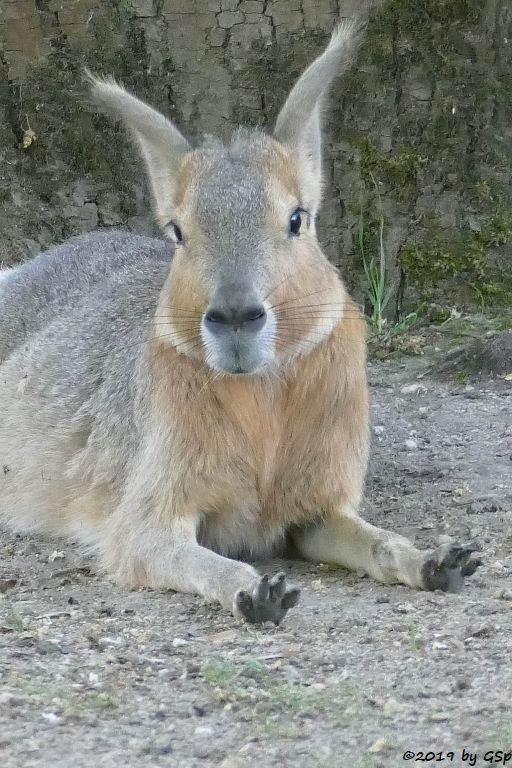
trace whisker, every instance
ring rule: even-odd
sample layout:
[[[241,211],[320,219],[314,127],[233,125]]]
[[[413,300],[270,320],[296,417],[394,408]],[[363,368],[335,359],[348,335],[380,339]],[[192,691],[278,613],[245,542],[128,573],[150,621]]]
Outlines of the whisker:
[[[180,335],[176,332],[170,332],[170,333],[158,335],[149,335],[143,339],[134,343],[125,345],[123,348],[123,350],[131,349],[137,347],[146,345],[147,346],[153,341],[174,336],[178,337]],[[188,343],[188,341],[198,337],[198,333],[194,333],[191,337],[182,343]],[[109,352],[105,350],[105,355],[109,354]],[[201,338],[201,344],[203,343]]]
[[[196,314],[177,313],[179,314],[166,313],[168,314],[163,314],[159,315],[155,314],[154,313],[153,318],[166,319],[174,317],[181,319],[200,320],[202,319],[202,314],[194,315]]]
[[[197,394],[198,397],[204,390],[207,386],[212,388],[213,383],[217,380],[223,376],[222,372],[218,371],[212,371],[210,368],[210,373],[207,373],[204,385],[201,388]]]
[[[196,310],[189,307],[169,306],[164,306],[160,305],[154,308],[155,313],[160,310],[167,313],[184,315],[184,314],[196,317],[202,316],[205,313],[201,310]]]
[[[339,324],[340,324],[356,318],[345,318],[326,312],[324,313],[309,313],[294,315],[284,315],[281,317],[277,318],[277,324],[287,321],[294,321],[305,322],[313,320],[332,320]]]
[[[280,287],[289,279],[293,276],[290,273],[273,288],[270,291],[263,299],[263,301],[267,301],[274,292]]]
[[[335,334],[333,333],[323,334],[320,332],[316,332],[318,337],[314,339],[301,338],[294,335],[278,333],[274,335],[274,339],[278,339],[286,343],[300,343],[309,344],[314,348],[316,347],[324,341],[326,342],[332,339],[335,339],[341,341],[349,341],[355,343],[366,344],[366,340],[358,339],[352,336]]]
[[[172,325],[176,325],[178,326],[175,333],[181,333],[184,331],[199,331],[197,325],[186,325],[183,323],[172,323]],[[153,328],[168,328],[171,323],[164,323],[162,320],[157,323],[153,323]]]
[[[302,295],[286,301],[280,302],[270,307],[272,309],[289,304],[294,302],[301,301],[305,298],[308,298],[309,296],[316,295],[320,293],[327,293],[330,288],[321,289],[306,294],[302,294]]]
[[[286,313],[305,310],[308,309],[321,309],[326,307],[343,309],[345,311],[361,314],[361,309],[354,307],[346,307],[347,302],[329,302],[325,303],[322,303],[298,305],[285,309],[278,309],[274,314]]]

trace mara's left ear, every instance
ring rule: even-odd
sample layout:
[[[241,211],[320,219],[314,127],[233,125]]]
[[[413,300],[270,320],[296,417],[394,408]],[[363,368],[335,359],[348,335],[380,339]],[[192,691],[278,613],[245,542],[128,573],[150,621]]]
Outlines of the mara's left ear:
[[[321,113],[325,98],[333,81],[348,65],[358,39],[362,26],[361,21],[345,21],[336,28],[326,49],[304,72],[294,86],[278,116],[274,131],[274,137],[291,151],[294,155],[301,174],[301,185],[305,203],[314,214],[320,204],[322,185],[321,152]]]

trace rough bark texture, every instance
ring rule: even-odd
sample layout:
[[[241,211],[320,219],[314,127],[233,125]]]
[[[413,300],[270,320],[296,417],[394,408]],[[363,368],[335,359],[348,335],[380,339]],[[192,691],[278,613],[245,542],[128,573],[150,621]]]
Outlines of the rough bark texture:
[[[337,19],[354,15],[364,4],[353,0],[39,0],[0,0],[0,204],[2,208],[1,262],[11,264],[74,233],[100,226],[126,226],[139,231],[151,231],[152,223],[140,167],[121,130],[85,108],[81,70],[84,62],[97,72],[110,73],[172,117],[189,136],[211,131],[225,136],[234,123],[270,124],[296,75],[318,53]],[[476,299],[495,302],[511,288],[512,195],[510,182],[512,81],[512,8],[508,0],[384,0],[371,7],[367,36],[354,67],[332,93],[332,107],[326,133],[326,197],[320,220],[321,239],[330,258],[339,265],[353,288],[363,290],[362,256],[379,258],[379,231],[398,308],[409,309],[423,299],[462,303]]]

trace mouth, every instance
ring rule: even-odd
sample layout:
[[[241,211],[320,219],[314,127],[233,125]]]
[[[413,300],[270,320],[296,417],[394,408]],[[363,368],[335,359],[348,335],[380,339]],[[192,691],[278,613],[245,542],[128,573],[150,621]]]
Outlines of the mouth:
[[[224,363],[216,367],[224,373],[230,375],[238,377],[248,376],[257,372],[262,366],[254,361],[242,360],[239,352],[235,351],[233,355],[233,361],[224,361]]]
[[[259,372],[269,363],[273,361],[272,324],[271,317],[263,330],[257,332],[244,329],[235,329],[225,330],[221,333],[211,333],[204,323],[201,330],[203,340],[206,350],[206,362],[211,368],[222,373],[234,376],[248,376]]]

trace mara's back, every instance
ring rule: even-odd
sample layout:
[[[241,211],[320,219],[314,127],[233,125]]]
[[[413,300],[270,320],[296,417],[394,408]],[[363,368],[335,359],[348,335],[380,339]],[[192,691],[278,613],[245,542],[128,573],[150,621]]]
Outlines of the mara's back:
[[[20,266],[7,272],[0,282],[0,364],[8,357],[10,353],[39,331],[44,331],[51,323],[62,315],[70,316],[82,302],[95,303],[106,286],[117,283],[122,285],[122,275],[144,284],[144,290],[156,299],[169,267],[172,250],[172,243],[119,231],[89,233],[73,238],[61,245],[39,255]],[[131,311],[136,312],[136,304]],[[112,300],[117,300],[113,293]]]
[[[160,292],[168,274],[172,255],[172,244],[123,232],[85,234],[41,255],[9,273],[0,284],[0,464],[3,468],[0,516],[19,527],[66,530],[65,518],[73,519],[74,507],[87,494],[92,509],[109,500],[123,482],[126,465],[137,443],[137,424],[134,414],[134,397],[145,397],[138,379],[138,368]],[[87,541],[86,525],[82,519],[80,538]],[[47,492],[41,494],[41,478]]]

